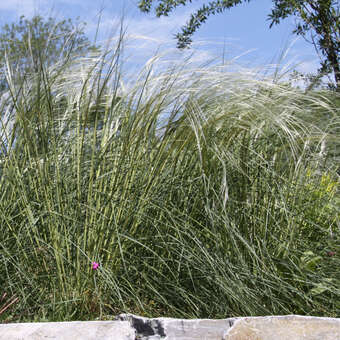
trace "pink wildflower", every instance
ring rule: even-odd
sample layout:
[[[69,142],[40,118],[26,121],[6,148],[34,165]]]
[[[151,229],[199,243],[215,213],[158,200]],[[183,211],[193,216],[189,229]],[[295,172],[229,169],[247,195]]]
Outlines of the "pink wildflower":
[[[98,265],[100,264],[96,262],[92,262],[92,268],[93,270],[97,270],[100,265]]]
[[[337,253],[334,251],[328,251],[327,254],[330,258],[331,257],[335,255]]]

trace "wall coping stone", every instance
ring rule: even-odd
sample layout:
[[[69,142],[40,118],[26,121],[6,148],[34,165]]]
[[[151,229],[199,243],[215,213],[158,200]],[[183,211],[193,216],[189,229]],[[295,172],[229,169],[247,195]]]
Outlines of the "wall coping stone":
[[[340,319],[319,317],[291,315],[283,316],[243,317],[220,319],[186,319],[164,318],[147,318],[129,314],[121,314],[113,321],[90,321],[56,322],[0,324],[0,340],[45,340],[49,339],[72,340],[172,340],[340,340]]]

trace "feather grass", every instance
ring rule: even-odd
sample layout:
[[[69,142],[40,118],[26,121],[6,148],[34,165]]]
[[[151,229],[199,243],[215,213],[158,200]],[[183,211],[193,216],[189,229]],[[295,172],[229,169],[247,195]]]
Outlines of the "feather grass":
[[[0,210],[0,288],[19,299],[13,308],[0,316],[9,320],[78,320],[99,317],[112,313],[131,312],[149,316],[198,317],[221,317],[291,313],[308,315],[339,316],[340,292],[339,201],[336,165],[338,161],[339,101],[334,93],[317,91],[303,92],[268,76],[260,78],[257,72],[229,72],[227,67],[193,67],[188,59],[157,71],[157,58],[149,62],[136,78],[125,82],[121,61],[122,35],[115,48],[85,57],[66,60],[16,82],[9,63],[7,69],[8,92],[1,95]],[[97,270],[90,268],[93,260],[100,264]]]

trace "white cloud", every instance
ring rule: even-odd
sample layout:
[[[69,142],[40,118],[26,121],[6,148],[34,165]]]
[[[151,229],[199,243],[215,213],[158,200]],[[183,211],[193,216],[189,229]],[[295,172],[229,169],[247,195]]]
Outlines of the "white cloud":
[[[103,0],[97,1],[81,0],[0,0],[0,10],[3,16],[2,22],[8,22],[13,21],[23,15],[29,18],[35,14],[39,14],[45,17],[51,16],[59,20],[66,18],[79,16],[81,22],[86,22],[85,32],[92,40],[96,33],[98,17],[100,17],[100,29],[98,39],[102,41],[105,46],[105,40],[118,33],[122,16],[126,31],[126,40],[127,52],[131,54],[140,61],[151,57],[158,51],[167,49],[175,49],[176,43],[174,36],[186,22],[189,18],[191,12],[200,6],[199,5],[183,7],[173,15],[169,17],[156,18],[153,14],[142,14],[137,7],[138,0]],[[200,52],[201,59],[212,57],[211,52]]]
[[[227,39],[225,43],[221,38],[214,40],[199,41],[196,37],[190,51],[177,51],[174,36],[188,20],[191,12],[200,7],[200,5],[182,7],[170,16],[157,18],[152,14],[141,14],[137,7],[137,0],[102,0],[98,1],[84,0],[6,0],[0,0],[0,9],[18,17],[22,14],[28,17],[37,14],[48,16],[52,16],[58,20],[70,17],[80,17],[80,21],[86,22],[85,32],[92,41],[96,32],[98,19],[100,16],[100,29],[97,41],[102,42],[103,47],[107,42],[110,46],[114,46],[116,40],[111,38],[118,34],[122,16],[125,29],[126,27],[125,55],[130,65],[135,64],[141,66],[148,60],[157,54],[165,54],[167,59],[179,60],[193,54],[191,61],[198,65],[217,58],[222,62],[223,44],[230,45],[233,39]],[[242,54],[242,50],[237,48],[234,43],[232,47],[227,49],[228,54],[226,60]]]
[[[169,58],[171,54],[173,58],[176,56],[180,58],[194,52],[193,60],[198,63],[213,59],[215,56],[214,52],[210,49],[211,42],[204,42],[195,41],[194,48],[188,51],[179,52],[176,47],[176,41],[174,36],[186,22],[189,18],[192,8],[182,11],[174,16],[157,18],[151,15],[147,15],[127,12],[123,19],[123,26],[126,31],[125,38],[125,54],[128,59],[137,64],[142,65],[149,59],[158,54],[166,54]],[[107,10],[101,14],[99,39],[104,47],[108,40],[111,44],[116,39],[112,39],[113,32],[118,34],[121,22],[121,18],[117,14],[114,16]],[[87,20],[88,23],[86,29],[88,35],[93,36],[98,24],[93,20]]]

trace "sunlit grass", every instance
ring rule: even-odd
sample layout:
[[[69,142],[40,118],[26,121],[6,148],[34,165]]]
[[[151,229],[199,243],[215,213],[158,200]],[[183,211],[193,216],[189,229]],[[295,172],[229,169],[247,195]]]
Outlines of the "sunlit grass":
[[[8,92],[1,96],[0,185],[0,286],[2,291],[18,298],[18,302],[0,316],[4,320],[55,320],[92,319],[122,312],[132,312],[149,316],[198,317],[214,318],[243,315],[296,314],[339,316],[340,286],[339,209],[338,180],[336,169],[338,160],[339,102],[334,93],[325,91],[303,92],[268,76],[261,79],[250,72],[228,73],[228,67],[195,67],[187,60],[153,73],[159,61],[155,58],[127,85],[120,62],[122,39],[117,46],[109,53],[66,61],[16,82],[12,81],[10,64],[7,69]],[[93,262],[100,264],[94,271]]]

